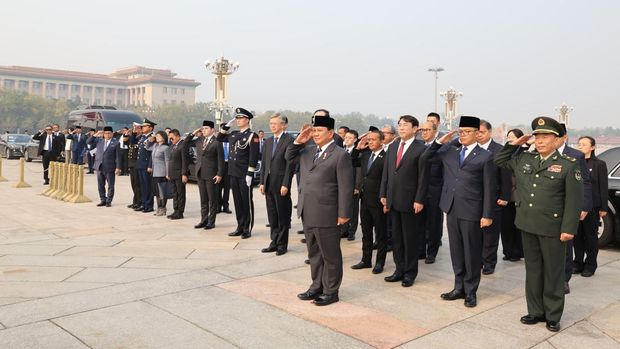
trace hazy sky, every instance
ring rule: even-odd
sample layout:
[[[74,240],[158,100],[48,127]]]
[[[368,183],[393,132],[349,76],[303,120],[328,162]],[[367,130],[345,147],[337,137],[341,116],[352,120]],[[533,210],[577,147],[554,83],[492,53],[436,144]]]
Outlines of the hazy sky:
[[[620,125],[617,84],[620,79],[620,0],[466,1],[447,0],[439,1],[185,1],[21,1],[3,1],[0,25],[0,65],[19,65],[107,73],[121,67],[136,65],[170,69],[182,76],[202,82],[197,91],[197,101],[210,101],[213,95],[213,77],[202,64],[223,54],[242,65],[230,80],[230,103],[260,112],[275,109],[312,110],[322,107],[340,113],[357,111],[385,116],[408,114],[424,116],[434,108],[434,77],[426,69],[439,65],[446,70],[440,74],[439,90],[444,91],[452,86],[464,94],[459,103],[459,113],[484,117],[495,123],[528,123],[535,115],[556,115],[554,108],[565,102],[573,107],[571,127]]]

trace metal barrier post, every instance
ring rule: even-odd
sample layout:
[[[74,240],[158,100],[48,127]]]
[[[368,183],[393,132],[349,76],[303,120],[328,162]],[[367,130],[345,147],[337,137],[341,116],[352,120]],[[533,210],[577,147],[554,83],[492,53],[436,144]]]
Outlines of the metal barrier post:
[[[15,185],[14,183],[13,187],[18,188],[26,188],[31,187],[31,185],[25,182],[24,177],[25,166],[25,162],[24,157],[20,158],[19,169],[19,180]]]

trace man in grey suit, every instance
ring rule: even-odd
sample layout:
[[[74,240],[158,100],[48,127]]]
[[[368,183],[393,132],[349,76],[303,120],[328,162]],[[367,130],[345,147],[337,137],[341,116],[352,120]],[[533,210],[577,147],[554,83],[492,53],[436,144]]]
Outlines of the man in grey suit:
[[[450,143],[456,131],[452,131],[433,143],[423,156],[424,161],[429,161],[435,157],[441,159],[444,167],[444,182],[440,202],[440,207],[447,215],[447,222],[452,264],[455,277],[454,290],[441,295],[441,299],[448,300],[465,299],[464,303],[465,307],[475,307],[477,303],[476,293],[480,282],[482,262],[482,229],[491,225],[496,198],[496,168],[493,163],[493,155],[476,144],[476,135],[480,126],[480,120],[476,117],[462,116],[459,123],[459,141]]]
[[[338,301],[338,291],[343,277],[343,263],[340,245],[340,226],[350,220],[353,188],[353,170],[351,160],[348,154],[334,143],[334,119],[330,117],[328,110],[320,109],[314,113],[313,126],[305,125],[296,139],[288,148],[285,156],[286,160],[300,165],[300,181],[297,212],[302,219],[311,268],[312,283],[307,291],[298,295],[301,300],[314,300],[314,305],[321,306],[331,304]],[[315,144],[305,145],[312,138]]]
[[[265,140],[262,150],[259,191],[265,196],[271,241],[269,246],[262,249],[263,253],[275,252],[278,256],[287,253],[289,230],[291,225],[292,203],[290,192],[291,184],[295,169],[295,165],[285,159],[286,148],[293,142],[293,137],[284,131],[288,121],[286,116],[276,113],[270,118],[269,126],[273,136]]]
[[[99,207],[103,206],[110,207],[114,194],[115,180],[115,176],[121,174],[120,165],[120,155],[121,157],[120,147],[117,139],[113,138],[113,128],[107,125],[104,129],[88,139],[87,143],[96,151],[94,168],[97,174],[98,188],[100,199]],[[107,195],[105,186],[106,182],[108,186]]]
[[[196,158],[195,170],[200,197],[201,207],[201,222],[193,227],[197,229],[203,228],[208,230],[214,228],[216,216],[219,205],[219,200],[216,194],[216,185],[221,182],[224,172],[224,150],[221,142],[219,142],[214,134],[214,122],[204,119],[202,128],[196,130],[188,135],[185,141],[186,147],[195,146]],[[203,135],[195,139],[195,135],[200,131]]]

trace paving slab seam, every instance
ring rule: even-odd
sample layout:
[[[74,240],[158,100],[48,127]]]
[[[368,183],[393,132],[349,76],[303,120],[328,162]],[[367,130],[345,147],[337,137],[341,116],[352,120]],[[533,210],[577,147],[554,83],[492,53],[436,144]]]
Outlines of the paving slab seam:
[[[60,281],[60,282],[64,282],[70,278],[78,274],[87,269],[86,267],[79,267],[82,269],[72,274]]]
[[[172,270],[177,271],[179,272],[174,272],[169,274],[161,275],[153,277],[149,277],[144,279],[127,281],[125,282],[115,282],[110,286],[119,285],[125,285],[130,284],[134,282],[137,282],[153,280],[170,276],[178,275],[187,272],[187,270],[175,269],[157,269],[160,270]],[[109,269],[111,270],[118,269],[117,267],[97,267],[95,268],[102,269]],[[108,282],[103,281],[99,282],[95,281],[91,283],[110,283]],[[73,281],[67,281],[66,282],[70,283]],[[130,269],[128,268],[123,268],[126,269]],[[85,268],[83,269],[87,269],[89,268]],[[81,282],[83,281],[79,281],[77,282]]]
[[[242,348],[238,345],[237,345],[226,338],[221,336],[220,335],[200,326],[192,321],[171,312],[164,308],[162,308],[148,301],[148,299],[143,299],[141,301],[154,307],[175,317],[186,322],[191,324],[196,327],[216,337],[237,348]]]
[[[588,324],[594,327],[610,338],[617,343],[620,344],[620,340],[617,339],[613,336],[609,334],[603,329],[597,326],[594,322],[590,322],[588,319],[592,314],[588,317],[581,321],[584,321],[588,323]]]
[[[28,243],[32,243],[49,241],[58,240],[55,238],[49,238],[47,239],[35,240],[31,240],[18,242],[14,242],[3,244],[5,243],[0,243],[0,244],[5,245],[19,245],[27,242]],[[40,245],[32,244],[35,246],[47,246],[45,245]],[[9,239],[8,236],[7,239]]]
[[[193,249],[191,252],[186,255],[183,259],[188,259],[188,257],[194,253],[197,249]]]
[[[93,348],[81,339],[57,323],[51,320],[48,320],[48,321],[62,330],[77,340],[88,348],[93,349]]]
[[[123,262],[115,267],[116,268],[120,268],[127,263],[134,259],[136,257],[128,257],[128,259]]]
[[[51,256],[55,256],[60,255],[60,254],[72,249],[77,246],[71,246],[54,254]]]
[[[224,276],[232,278],[235,280],[241,280],[262,276],[266,276],[272,274],[284,272],[289,271],[296,269],[305,268],[303,264],[300,266],[292,267],[287,269],[283,269],[275,271],[267,272],[263,274],[252,274],[254,275],[238,278],[234,277],[218,271],[216,270],[208,269],[208,270],[216,272]],[[230,264],[225,264],[227,265],[220,265],[213,268],[217,268],[229,265]],[[219,284],[222,284],[227,283],[232,281],[234,280],[232,280],[225,282]],[[248,262],[252,260],[247,261]]]

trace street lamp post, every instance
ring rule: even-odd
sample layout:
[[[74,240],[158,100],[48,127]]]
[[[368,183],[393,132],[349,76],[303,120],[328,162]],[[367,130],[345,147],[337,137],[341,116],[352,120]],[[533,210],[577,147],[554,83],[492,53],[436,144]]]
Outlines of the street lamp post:
[[[239,63],[234,63],[222,56],[213,62],[209,61],[205,62],[205,68],[210,71],[215,75],[215,98],[213,102],[209,103],[209,109],[215,112],[216,125],[221,123],[224,112],[228,111],[233,108],[227,104],[228,93],[227,77],[239,69]]]
[[[438,84],[438,73],[444,71],[444,69],[440,67],[437,67],[433,68],[429,68],[428,70],[429,72],[433,72],[435,77],[435,92],[434,90],[435,106],[434,111],[437,112],[438,110],[437,96]]]
[[[568,128],[569,120],[569,115],[573,110],[573,108],[566,105],[566,103],[564,103],[559,107],[554,108],[555,110],[559,112],[558,119],[559,123],[564,123]]]
[[[446,91],[441,93],[440,95],[445,98],[445,116],[444,120],[448,131],[451,131],[453,128],[453,123],[457,116],[457,98],[463,96],[463,93],[456,91],[451,87]]]

